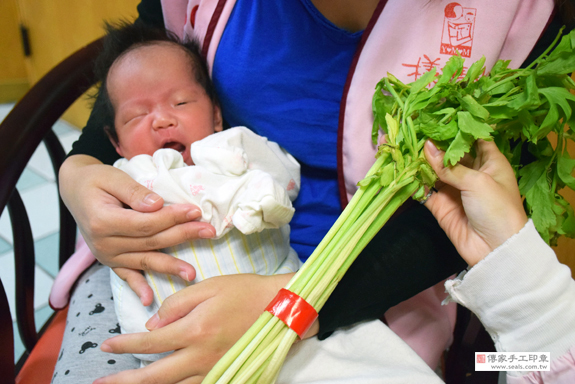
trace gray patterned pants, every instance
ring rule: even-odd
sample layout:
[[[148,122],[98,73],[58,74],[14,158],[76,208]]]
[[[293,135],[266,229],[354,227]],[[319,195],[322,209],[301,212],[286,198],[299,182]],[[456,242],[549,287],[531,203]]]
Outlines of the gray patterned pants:
[[[120,333],[120,330],[115,312],[110,285],[110,272],[108,267],[97,263],[91,267],[80,277],[72,295],[61,349],[52,380],[52,384],[91,384],[95,379],[125,370],[138,368],[141,362],[131,354],[116,355],[102,352],[99,348],[103,341]]]

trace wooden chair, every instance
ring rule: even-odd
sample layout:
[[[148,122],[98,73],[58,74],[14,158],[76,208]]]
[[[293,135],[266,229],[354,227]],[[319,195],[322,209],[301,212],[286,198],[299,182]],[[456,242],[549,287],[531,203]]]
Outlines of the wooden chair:
[[[58,65],[42,78],[16,105],[0,125],[0,211],[8,207],[12,227],[15,264],[16,312],[18,329],[25,348],[23,356],[14,365],[14,345],[12,321],[4,288],[0,280],[0,366],[0,383],[45,384],[50,383],[65,324],[66,310],[55,313],[42,329],[37,333],[34,317],[34,275],[35,265],[34,244],[30,225],[24,205],[16,188],[16,184],[26,165],[40,142],[44,142],[50,156],[56,177],[66,154],[52,129],[53,125],[70,105],[95,83],[92,67],[93,60],[101,48],[101,41],[97,40],[76,52]],[[60,267],[75,250],[76,223],[60,199],[59,261]]]

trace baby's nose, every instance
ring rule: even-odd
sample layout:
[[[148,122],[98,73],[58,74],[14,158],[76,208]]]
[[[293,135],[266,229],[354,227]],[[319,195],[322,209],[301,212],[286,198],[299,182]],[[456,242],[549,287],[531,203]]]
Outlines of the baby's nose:
[[[166,111],[159,111],[155,114],[154,119],[152,125],[154,129],[163,129],[171,127],[175,125],[176,121],[173,115]]]

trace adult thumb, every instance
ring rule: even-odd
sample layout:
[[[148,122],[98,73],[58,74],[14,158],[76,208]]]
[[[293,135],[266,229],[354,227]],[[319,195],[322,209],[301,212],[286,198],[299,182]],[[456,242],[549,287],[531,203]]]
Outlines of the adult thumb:
[[[441,181],[460,190],[464,189],[464,185],[465,181],[474,171],[460,164],[457,164],[453,166],[445,166],[444,163],[445,152],[444,152],[437,148],[431,140],[427,140],[424,147],[424,153],[428,162],[436,173]]]
[[[439,173],[444,167],[443,162],[445,153],[436,147],[434,143],[430,140],[427,140],[424,147],[424,153],[427,160],[436,173],[440,174]]]
[[[163,199],[157,194],[144,187],[123,171],[118,170],[107,179],[107,189],[110,194],[114,196],[120,201],[136,211],[143,212],[154,212],[163,207]]]

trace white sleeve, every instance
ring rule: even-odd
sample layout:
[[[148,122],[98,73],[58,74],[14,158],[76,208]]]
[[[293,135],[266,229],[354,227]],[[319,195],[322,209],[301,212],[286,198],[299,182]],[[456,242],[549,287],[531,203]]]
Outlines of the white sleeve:
[[[447,281],[445,285],[450,299],[467,307],[477,315],[493,339],[498,351],[515,352],[550,352],[552,361],[566,353],[575,343],[575,283],[567,266],[559,263],[552,249],[541,239],[530,219],[524,228],[468,271],[461,274],[455,279]]]
[[[249,170],[260,170],[270,174],[279,184],[287,190],[289,196],[292,201],[296,198],[300,187],[300,164],[276,143],[256,134],[245,127],[235,127],[209,136],[192,144],[191,149],[191,154],[194,164],[204,167],[217,174],[238,176]]]

